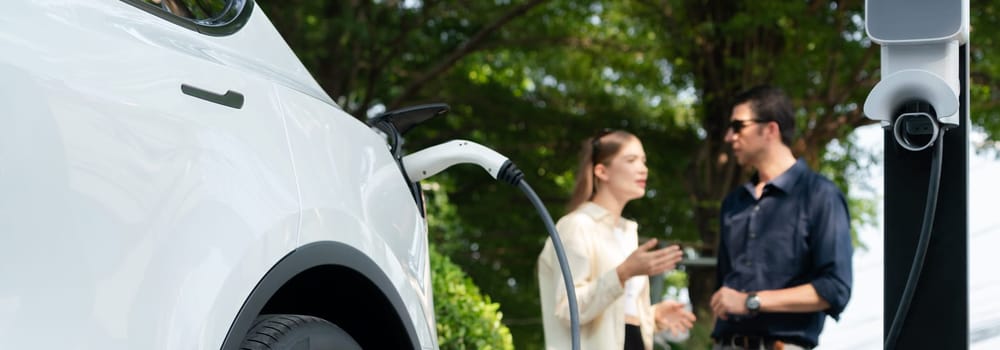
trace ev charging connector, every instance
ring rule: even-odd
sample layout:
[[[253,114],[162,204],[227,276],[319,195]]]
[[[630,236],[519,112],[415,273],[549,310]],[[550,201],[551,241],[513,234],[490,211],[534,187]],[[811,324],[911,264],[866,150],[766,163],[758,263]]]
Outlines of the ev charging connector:
[[[419,181],[434,175],[454,164],[469,163],[478,165],[489,173],[491,177],[516,186],[520,178],[510,172],[512,164],[507,158],[493,150],[474,142],[463,140],[453,140],[424,149],[404,157],[403,161],[408,176],[411,181]]]

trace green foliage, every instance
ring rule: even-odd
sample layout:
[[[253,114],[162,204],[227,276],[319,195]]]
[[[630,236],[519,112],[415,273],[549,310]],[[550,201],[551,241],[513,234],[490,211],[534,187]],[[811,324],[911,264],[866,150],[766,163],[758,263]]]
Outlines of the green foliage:
[[[432,181],[424,181],[421,185],[424,194],[430,240],[438,252],[447,256],[453,256],[469,250],[469,245],[466,238],[465,226],[460,219],[458,215],[457,207],[449,201],[447,193],[454,188],[447,177],[439,177]]]
[[[998,39],[992,34],[1000,30],[1000,1],[979,1],[971,3],[970,19],[971,23],[970,43],[969,47],[971,64],[970,69],[970,115],[974,126],[987,134],[987,138],[983,140],[974,140],[974,145],[979,151],[992,152],[998,156],[1000,133],[1000,85],[998,81],[1000,77],[1000,58],[994,49]]]
[[[665,293],[663,297],[665,299],[667,298],[676,300],[679,296],[678,292],[683,288],[687,287],[688,274],[681,270],[675,270],[668,273],[664,276],[664,281]]]
[[[458,350],[472,349],[495,350],[514,349],[509,329],[501,323],[502,314],[499,310],[499,304],[493,303],[488,296],[481,294],[477,286],[453,263],[446,257],[432,249],[430,263],[431,267],[438,338],[441,350]]]

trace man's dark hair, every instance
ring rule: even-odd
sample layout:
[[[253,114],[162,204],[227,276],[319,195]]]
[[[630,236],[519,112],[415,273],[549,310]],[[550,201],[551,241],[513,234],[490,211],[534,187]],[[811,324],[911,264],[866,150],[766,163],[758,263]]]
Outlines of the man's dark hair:
[[[757,119],[761,121],[773,121],[778,123],[780,131],[782,143],[789,147],[791,147],[795,132],[795,117],[793,107],[789,98],[782,89],[766,85],[758,85],[736,96],[733,102],[733,107],[748,102]]]

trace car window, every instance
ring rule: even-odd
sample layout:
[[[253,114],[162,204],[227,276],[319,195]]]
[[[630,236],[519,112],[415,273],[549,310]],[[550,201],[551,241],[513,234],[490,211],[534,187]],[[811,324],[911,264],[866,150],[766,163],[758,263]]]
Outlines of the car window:
[[[230,0],[142,0],[148,3],[160,7],[165,11],[177,16],[189,19],[202,20],[211,20],[220,17],[224,12]]]
[[[253,4],[253,0],[121,0],[175,23],[209,35],[227,35],[233,33],[243,26],[248,18]]]

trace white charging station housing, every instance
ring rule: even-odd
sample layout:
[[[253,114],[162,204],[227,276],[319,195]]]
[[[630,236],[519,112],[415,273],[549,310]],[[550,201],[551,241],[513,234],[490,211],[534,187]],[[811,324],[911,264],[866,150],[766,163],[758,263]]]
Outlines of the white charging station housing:
[[[959,122],[959,46],[969,40],[969,0],[865,0],[865,23],[867,36],[881,47],[881,80],[870,92],[864,104],[864,113],[868,118],[879,121],[883,127],[891,127],[901,107],[907,103],[920,102],[930,104],[936,113],[937,121],[945,126],[957,126]]]

